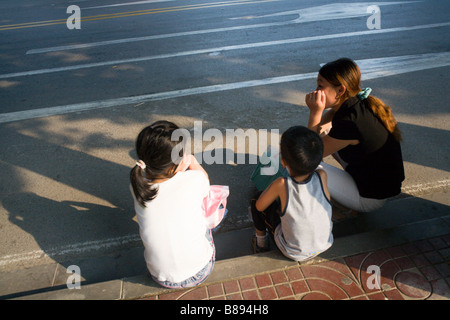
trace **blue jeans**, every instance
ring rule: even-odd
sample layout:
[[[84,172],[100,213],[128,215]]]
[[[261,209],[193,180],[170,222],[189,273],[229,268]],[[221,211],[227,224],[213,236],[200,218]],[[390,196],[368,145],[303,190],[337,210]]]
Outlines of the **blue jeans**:
[[[215,260],[215,247],[212,236],[211,230],[207,230],[206,237],[209,241],[213,249],[213,253],[211,259],[205,267],[201,269],[198,273],[191,277],[178,283],[167,281],[161,281],[152,276],[153,280],[162,286],[167,288],[174,289],[194,287],[194,286],[198,285],[207,279],[207,278],[212,271],[214,266]]]

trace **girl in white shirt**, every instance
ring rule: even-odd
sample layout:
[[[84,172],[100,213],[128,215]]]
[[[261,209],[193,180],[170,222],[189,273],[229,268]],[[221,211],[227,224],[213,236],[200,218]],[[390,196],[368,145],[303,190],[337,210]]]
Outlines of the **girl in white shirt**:
[[[212,271],[215,260],[215,249],[211,233],[208,228],[202,207],[203,200],[210,190],[209,178],[206,172],[192,155],[178,157],[175,147],[182,145],[182,138],[178,133],[172,142],[172,135],[179,127],[169,121],[158,121],[140,131],[136,141],[136,150],[139,160],[130,173],[131,187],[140,230],[140,235],[145,248],[144,256],[150,273],[153,279],[162,286],[170,288],[178,288],[191,287],[203,282]]]

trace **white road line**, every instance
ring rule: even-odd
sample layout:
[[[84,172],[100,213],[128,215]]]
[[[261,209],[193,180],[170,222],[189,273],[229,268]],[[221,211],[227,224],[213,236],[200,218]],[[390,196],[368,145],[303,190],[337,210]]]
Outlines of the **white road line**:
[[[422,194],[426,192],[430,192],[442,188],[447,188],[450,184],[450,180],[446,179],[447,180],[441,180],[428,183],[424,183],[408,186],[406,186],[402,188],[402,192],[411,195],[418,195]]]
[[[60,106],[22,111],[0,114],[0,123],[4,123],[76,112],[112,107],[136,104],[145,102],[162,100],[187,96],[232,90],[260,86],[298,81],[308,79],[313,79],[317,76],[317,72],[308,73],[239,82],[201,87],[158,93],[104,100]],[[428,69],[450,66],[450,52],[443,52],[439,53],[434,53],[381,58],[358,60],[356,61],[362,70],[363,80],[367,80],[372,79]]]
[[[248,29],[287,25],[297,23],[293,21],[272,23],[256,24],[249,26],[240,26],[221,28],[190,31],[167,34],[156,35],[140,37],[129,38],[113,40],[101,41],[99,42],[70,45],[54,47],[28,50],[25,54],[34,54],[45,53],[78,49],[89,48],[93,47],[102,46],[135,42],[151,40],[164,39],[175,37],[187,36],[205,34],[211,33],[224,32]]]
[[[0,257],[0,266],[4,266],[15,263],[24,262],[41,258],[48,255],[50,258],[55,259],[69,255],[78,255],[90,252],[98,252],[98,251],[136,243],[140,243],[141,240],[139,234],[125,236],[101,240],[82,242],[59,247],[42,250],[36,250],[24,253],[6,255]]]
[[[422,1],[403,1],[401,2],[369,2],[347,3],[335,3],[313,7],[294,10],[270,14],[251,18],[262,18],[278,16],[292,15],[296,15],[300,16],[295,20],[299,23],[318,21],[334,20],[361,17],[370,15],[373,13],[367,12],[367,8],[373,5],[382,6],[402,4],[403,5]]]
[[[168,2],[173,1],[175,0],[147,0],[145,1],[141,1],[124,3],[108,5],[99,6],[80,8],[83,10],[92,9],[105,8],[110,7],[125,6],[136,5],[152,3],[164,2]]]
[[[53,52],[65,50],[71,50],[126,43],[159,39],[163,39],[175,37],[195,35],[211,33],[224,32],[248,29],[265,28],[275,26],[281,26],[316,21],[342,19],[370,15],[366,10],[369,5],[378,5],[382,6],[387,5],[404,4],[413,3],[419,1],[411,1],[409,2],[403,2],[349,3],[344,6],[340,3],[326,5],[289,11],[280,12],[272,14],[260,16],[252,16],[233,18],[229,18],[230,20],[243,19],[253,19],[277,16],[297,15],[296,19],[284,22],[267,23],[232,27],[200,30],[158,35],[120,39],[81,44],[60,46],[47,48],[33,49],[27,51],[26,54],[35,54]]]
[[[17,77],[28,76],[60,72],[77,70],[98,67],[121,64],[171,58],[193,55],[204,54],[215,52],[220,52],[247,49],[252,49],[261,47],[301,43],[311,41],[335,39],[340,38],[367,35],[373,35],[396,32],[400,32],[424,29],[450,26],[450,22],[440,23],[407,27],[401,27],[385,29],[360,31],[336,34],[297,38],[245,44],[228,46],[172,53],[150,56],[128,59],[108,61],[96,63],[76,65],[56,68],[52,68],[21,72],[0,75],[0,79],[13,78]]]
[[[186,96],[224,91],[243,88],[288,82],[315,78],[318,73],[310,73],[306,74],[302,74],[257,80],[253,80],[226,84],[216,85],[187,89],[178,90],[166,92],[114,99],[105,100],[76,104],[38,109],[0,114],[0,123],[10,122],[29,119],[70,113],[104,108],[134,104],[151,101],[155,101]]]

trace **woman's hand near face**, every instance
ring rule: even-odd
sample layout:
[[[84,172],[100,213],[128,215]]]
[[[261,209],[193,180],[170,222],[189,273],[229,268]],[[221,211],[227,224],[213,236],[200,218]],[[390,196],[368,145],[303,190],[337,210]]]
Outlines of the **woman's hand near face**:
[[[325,108],[326,103],[326,99],[325,92],[321,90],[316,90],[316,91],[308,93],[305,98],[305,102],[310,110],[310,113],[307,127],[312,130],[318,133],[320,132],[320,126],[322,119],[322,115]]]
[[[307,105],[311,112],[318,112],[322,113],[325,108],[326,103],[326,99],[325,92],[322,90],[316,90],[316,91],[308,93],[305,98],[305,101]]]

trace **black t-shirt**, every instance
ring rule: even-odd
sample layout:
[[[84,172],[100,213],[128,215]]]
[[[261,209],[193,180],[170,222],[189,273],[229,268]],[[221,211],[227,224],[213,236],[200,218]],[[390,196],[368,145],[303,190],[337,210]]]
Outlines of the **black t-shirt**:
[[[347,99],[334,116],[332,122],[332,128],[329,133],[330,137],[342,140],[358,140],[361,142],[356,145],[350,145],[339,151],[338,154],[348,165],[345,170],[352,176],[355,181],[361,196],[368,198],[382,199],[394,196],[401,192],[401,183],[404,179],[404,170],[400,144],[387,130],[381,122],[373,113],[367,104],[367,100],[360,101],[357,97]]]

